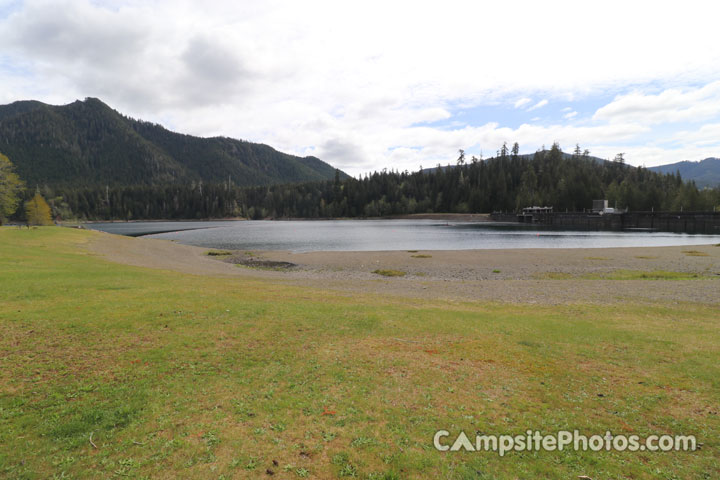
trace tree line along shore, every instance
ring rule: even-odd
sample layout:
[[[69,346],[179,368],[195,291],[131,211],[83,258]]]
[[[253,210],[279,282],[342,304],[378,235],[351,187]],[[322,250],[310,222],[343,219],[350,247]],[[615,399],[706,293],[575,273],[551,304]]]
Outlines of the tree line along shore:
[[[572,154],[563,153],[558,144],[530,155],[520,155],[517,143],[510,149],[503,145],[496,157],[483,160],[473,157],[467,161],[462,150],[455,165],[411,172],[385,170],[356,178],[341,178],[339,170],[334,180],[255,187],[240,187],[229,182],[150,185],[42,185],[28,186],[21,195],[25,203],[38,193],[47,200],[53,218],[87,220],[196,219],[219,218],[344,218],[379,217],[442,213],[473,214],[484,212],[515,212],[532,205],[550,205],[558,211],[580,212],[590,208],[594,199],[605,198],[616,208],[637,211],[714,211],[720,204],[720,188],[699,188],[691,181],[686,183],[678,173],[660,174],[641,167],[631,167],[620,160],[610,162],[591,157],[577,147]],[[18,209],[7,216],[18,221],[26,221],[26,210]]]

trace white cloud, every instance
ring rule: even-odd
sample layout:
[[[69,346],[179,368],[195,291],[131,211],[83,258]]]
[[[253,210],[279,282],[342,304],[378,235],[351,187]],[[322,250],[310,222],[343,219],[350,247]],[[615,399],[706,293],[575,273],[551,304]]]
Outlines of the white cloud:
[[[4,102],[28,97],[59,104],[94,95],[126,114],[162,123],[179,131],[199,135],[224,135],[267,143],[290,153],[313,154],[352,173],[384,167],[411,168],[452,160],[458,148],[476,146],[493,153],[503,141],[518,141],[528,152],[557,140],[564,145],[614,145],[651,135],[648,125],[678,119],[711,118],[711,110],[720,111],[715,101],[720,77],[720,42],[716,41],[715,19],[708,4],[689,0],[682,9],[647,1],[629,2],[612,0],[599,5],[568,1],[544,2],[469,2],[449,0],[440,9],[435,2],[383,1],[348,2],[271,0],[267,2],[216,1],[202,5],[192,0],[162,1],[28,0],[0,23],[0,97]],[[622,95],[598,111],[589,124],[571,128],[565,125],[508,127],[480,121],[458,127],[451,113],[458,104],[479,107],[488,105],[535,109],[560,101],[570,102],[607,92],[619,92],[652,82],[669,92]],[[587,31],[612,25],[624,35],[587,35]],[[511,19],[515,35],[507,35],[507,24],[498,18]],[[502,43],[486,43],[491,38],[503,38]],[[443,128],[427,125],[444,120]],[[547,29],[550,23],[564,28]]]
[[[352,170],[361,170],[369,166],[370,160],[368,153],[362,143],[355,143],[354,139],[340,138],[331,138],[320,146],[315,154],[321,158],[335,158],[339,164],[345,165]]]
[[[546,99],[544,99],[538,102],[534,105],[527,109],[528,112],[541,108],[547,105],[548,104],[548,100]]]
[[[667,89],[657,94],[648,94],[640,92],[635,92],[617,97],[610,103],[597,110],[593,117],[594,119],[613,122],[642,121],[648,124],[654,124],[689,121],[703,121],[717,116],[720,111],[720,81],[716,81],[699,88],[681,89],[677,88]]]
[[[673,135],[672,140],[679,145],[688,145],[696,147],[710,147],[714,146],[716,150],[715,156],[720,156],[720,123],[713,123],[704,125],[698,129],[693,131],[681,131]]]
[[[519,108],[531,102],[533,100],[531,99],[526,97],[516,100],[514,104],[515,109],[516,108]]]
[[[563,118],[570,119],[571,119],[577,116],[579,112],[575,111],[571,111],[563,115]]]

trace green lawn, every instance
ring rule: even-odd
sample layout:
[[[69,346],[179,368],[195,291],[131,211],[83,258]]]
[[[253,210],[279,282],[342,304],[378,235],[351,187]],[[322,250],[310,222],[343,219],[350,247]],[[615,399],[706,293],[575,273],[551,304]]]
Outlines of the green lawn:
[[[572,479],[584,474],[594,479],[719,479],[720,335],[718,307],[698,305],[552,306],[479,304],[342,294],[280,285],[258,280],[212,278],[115,265],[86,252],[83,245],[96,233],[51,227],[31,230],[0,228],[0,478],[363,478]],[[591,452],[511,452],[501,459],[496,453],[438,452],[432,446],[433,433],[440,430],[505,434],[580,429],[583,433],[694,434],[703,445],[700,451],[669,453]]]

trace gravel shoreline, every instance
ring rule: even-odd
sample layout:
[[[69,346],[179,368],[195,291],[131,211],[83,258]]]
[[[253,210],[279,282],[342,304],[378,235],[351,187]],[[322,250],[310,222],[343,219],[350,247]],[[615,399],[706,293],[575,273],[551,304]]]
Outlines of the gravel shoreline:
[[[571,303],[591,303],[608,304],[622,302],[649,303],[662,302],[720,304],[720,246],[693,246],[571,249],[526,249],[438,251],[328,252],[298,253],[279,251],[234,252],[230,255],[212,257],[207,255],[209,249],[182,245],[165,240],[125,237],[98,232],[88,246],[89,250],[113,262],[200,275],[255,278],[305,287],[336,291],[345,294],[397,295],[412,298],[552,304]],[[393,270],[404,275],[392,278],[375,274],[374,270]],[[274,262],[282,262],[283,268],[273,268]],[[659,276],[668,279],[656,279],[658,272],[670,272]],[[251,257],[252,261],[244,261],[243,256]]]

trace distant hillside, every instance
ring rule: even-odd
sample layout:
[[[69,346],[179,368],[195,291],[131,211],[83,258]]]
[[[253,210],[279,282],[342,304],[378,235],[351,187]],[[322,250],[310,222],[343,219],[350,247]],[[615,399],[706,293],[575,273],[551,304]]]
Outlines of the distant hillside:
[[[524,161],[529,161],[534,159],[536,153],[547,154],[550,150],[544,149],[546,150],[541,150],[535,153],[525,154],[519,154],[517,158]],[[602,164],[610,161],[602,158],[588,155],[584,155],[579,158],[584,160],[600,164]],[[566,152],[561,152],[560,154],[563,159],[568,160],[576,158],[574,155]],[[448,164],[446,165],[440,165],[440,170],[445,171],[451,169],[457,166],[456,164]],[[423,168],[420,172],[427,173],[433,173],[439,168],[437,167]],[[487,161],[495,160],[498,157],[490,157],[482,160]],[[466,164],[470,164],[473,162],[469,159],[466,159]]]
[[[674,173],[679,172],[683,179],[687,181],[693,180],[699,188],[720,186],[720,158],[711,157],[698,162],[689,161],[685,161],[649,168],[649,170],[655,171],[661,173]]]
[[[694,181],[699,188],[703,188],[707,187],[714,188],[720,186],[720,158],[711,157],[701,161],[683,161],[675,163],[648,168],[648,170],[663,174],[669,173],[674,174],[679,172],[683,180],[688,181]],[[601,164],[612,161],[592,156],[583,156],[582,158]],[[526,160],[532,160],[535,154],[522,154],[517,157]],[[432,167],[421,170],[425,173],[435,172],[438,167]],[[453,168],[457,165],[450,164],[439,167],[443,170]],[[566,159],[571,159],[573,155],[563,151],[562,156]],[[468,159],[467,163],[471,163]],[[489,160],[495,157],[490,157]]]
[[[269,146],[224,137],[202,138],[172,132],[159,125],[132,119],[122,115],[97,99],[89,98],[62,106],[53,106],[35,101],[22,101],[0,106],[0,151],[12,160],[20,176],[30,185],[71,186],[75,187],[177,184],[196,182],[229,182],[238,186],[253,186],[333,179],[336,171],[332,166],[314,157],[303,158],[279,152]]]

